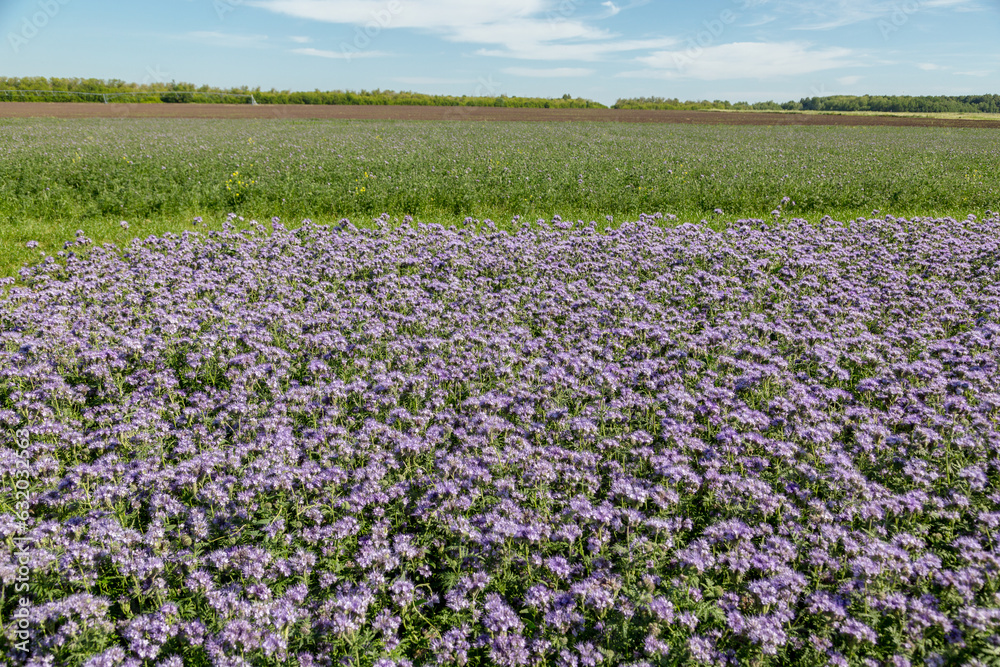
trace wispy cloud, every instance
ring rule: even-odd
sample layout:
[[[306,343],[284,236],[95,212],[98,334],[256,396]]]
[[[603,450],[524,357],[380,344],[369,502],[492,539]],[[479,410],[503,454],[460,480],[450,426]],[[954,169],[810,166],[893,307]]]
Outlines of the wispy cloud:
[[[299,18],[332,23],[376,26],[380,29],[417,29],[437,34],[447,41],[480,45],[477,55],[536,60],[578,60],[591,62],[606,59],[617,54],[675,46],[675,40],[667,38],[626,39],[617,34],[593,24],[595,19],[606,18],[611,14],[587,18],[580,11],[560,12],[554,0],[506,0],[487,3],[464,0],[413,0],[390,2],[383,0],[248,0],[247,5]],[[647,4],[645,0],[636,0],[625,6],[606,1],[603,6],[614,14]]]
[[[608,8],[604,13],[603,18],[606,18],[617,15],[621,13],[644,6],[650,3],[652,0],[633,0],[626,5],[617,4],[609,0],[601,5]]]
[[[588,25],[580,20],[563,19],[545,20],[530,18],[512,18],[506,20],[489,23],[464,25],[447,32],[446,37],[453,41],[481,44],[489,44],[515,46],[527,46],[531,44],[557,44],[563,42],[571,42],[607,40],[613,37],[612,33],[606,30]]]
[[[340,24],[363,24],[373,21],[385,28],[460,29],[465,26],[480,25],[543,14],[550,4],[547,0],[506,0],[498,2],[469,2],[465,0],[397,0],[391,3],[384,0],[248,0],[247,5],[299,18]]]
[[[887,53],[882,43],[852,48],[834,38],[845,33],[828,31],[869,21],[892,20],[894,12],[905,12],[908,21],[917,13],[945,18],[945,14],[981,10],[984,0],[781,0],[736,0],[726,9],[735,16],[724,34],[708,29],[712,17],[708,15],[696,44],[670,20],[690,13],[668,3],[652,3],[648,0],[494,0],[485,3],[467,0],[243,0],[243,5],[301,20],[351,26],[352,31],[365,30],[373,43],[365,48],[321,44],[296,40],[296,54],[333,59],[370,58],[397,55],[378,50],[393,42],[402,52],[407,41],[388,37],[389,31],[416,31],[440,40],[442,50],[456,55],[506,59],[504,74],[526,79],[599,77],[595,63],[631,63],[617,76],[651,80],[702,81],[782,81],[822,71],[827,82],[851,87],[861,82],[860,67],[866,75],[891,64],[886,58],[891,55],[897,64],[907,63],[913,76],[936,70],[921,60],[941,60],[925,51],[916,57]],[[411,85],[458,85],[467,82],[428,70],[429,76],[391,79]],[[622,17],[626,11],[650,4],[649,16],[659,15],[659,21],[640,21],[638,30]],[[996,68],[979,61],[965,74],[979,77],[978,69]],[[865,84],[877,85],[875,76],[864,76]],[[470,45],[461,52],[454,46]]]
[[[514,76],[544,78],[564,78],[589,76],[594,73],[594,69],[563,67],[556,68],[538,69],[519,67],[510,67],[502,69],[503,72]]]
[[[294,42],[301,44],[309,43],[312,41],[310,37],[304,36],[291,36],[289,39]]]
[[[368,58],[383,57],[391,55],[387,52],[371,50],[359,51],[341,51],[323,50],[309,47],[311,48],[300,48],[292,49],[292,52],[298,54],[333,59],[342,59],[349,60],[359,58]]]
[[[898,0],[764,0],[751,2],[744,1],[743,8],[748,9],[766,5],[769,9],[769,14],[778,14],[791,24],[792,29],[821,31],[834,29],[880,19],[891,20],[897,15],[908,17],[919,12],[940,10],[961,12],[978,11],[984,9],[979,0],[915,0],[903,3]]]
[[[218,32],[214,31],[194,31],[180,35],[180,39],[196,42],[206,45],[229,48],[261,48],[265,46],[268,39],[267,35],[244,35]]]
[[[763,15],[753,20],[742,24],[742,27],[747,28],[751,28],[758,27],[772,23],[777,20],[777,16],[773,15]]]
[[[633,52],[675,47],[680,42],[672,37],[656,39],[624,40],[620,39],[585,43],[563,43],[516,42],[505,44],[505,49],[479,49],[477,55],[533,60],[568,60],[594,62],[605,60],[612,56]]]
[[[918,63],[916,66],[920,69],[926,71],[932,71],[947,70],[948,67],[943,66],[932,63]]]
[[[854,52],[849,49],[838,47],[815,47],[809,43],[793,41],[778,43],[756,42],[737,42],[708,47],[694,53],[687,51],[660,51],[635,59],[649,69],[621,73],[623,76],[645,78],[710,80],[743,79],[768,79],[792,76],[857,65]]]

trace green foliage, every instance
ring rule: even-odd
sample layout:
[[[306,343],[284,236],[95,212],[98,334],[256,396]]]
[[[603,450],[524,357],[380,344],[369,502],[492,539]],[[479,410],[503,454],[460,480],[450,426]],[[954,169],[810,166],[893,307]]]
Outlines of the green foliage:
[[[859,96],[841,95],[821,97],[808,97],[779,104],[773,101],[765,101],[753,103],[721,101],[680,101],[676,98],[650,97],[619,99],[611,108],[620,109],[708,110],[742,110],[773,111],[782,110],[899,112],[924,113],[1000,113],[1000,95],[979,95],[951,96]]]
[[[345,216],[360,226],[385,212],[401,220],[408,214],[421,222],[459,223],[467,217],[507,224],[516,216],[594,220],[623,219],[657,211],[692,223],[704,219],[720,226],[739,217],[769,219],[783,197],[782,216],[851,218],[873,214],[966,216],[1000,208],[1000,159],[992,149],[994,130],[919,128],[696,126],[675,125],[333,121],[130,119],[0,119],[0,274],[12,275],[24,262],[57,253],[79,228],[97,243],[126,244],[130,238],[206,227],[218,229],[228,212],[265,221],[275,216],[293,225],[306,218],[334,222]],[[206,219],[198,228],[191,225],[196,215]]]
[[[263,90],[246,86],[225,88],[181,82],[157,82],[141,84],[114,79],[107,80],[88,78],[0,77],[0,101],[49,101],[104,102],[100,94],[115,95],[114,101],[125,102],[153,101],[160,102],[227,103],[247,103],[250,94],[259,104],[384,105],[510,107],[521,108],[608,108],[598,102],[565,94],[559,98],[433,95],[406,91],[318,91]],[[771,101],[754,102],[718,100],[684,101],[656,96],[620,99],[610,108],[650,110],[791,110],[938,113],[1000,113],[1000,94],[956,96],[842,95],[803,98],[782,103]]]
[[[102,471],[93,465],[103,438],[81,447],[57,428],[33,438],[35,460],[59,459],[46,465],[36,491],[53,499],[35,504],[50,525],[62,525],[63,534],[45,527],[37,547],[54,556],[33,572],[37,601],[58,601],[84,591],[105,600],[98,606],[103,622],[89,624],[81,610],[42,624],[38,635],[48,641],[62,631],[72,639],[52,652],[58,665],[78,665],[116,642],[127,642],[124,626],[110,623],[161,612],[172,626],[180,619],[203,623],[210,633],[220,633],[230,621],[218,598],[190,576],[203,567],[216,591],[263,582],[275,598],[301,584],[310,600],[331,601],[339,594],[332,586],[379,580],[359,552],[374,544],[369,555],[410,553],[385,570],[415,583],[419,595],[403,603],[381,585],[367,606],[360,629],[324,636],[323,623],[262,621],[282,633],[293,656],[326,643],[335,658],[351,657],[351,665],[371,667],[384,655],[430,665],[434,640],[453,627],[474,626],[479,618],[470,607],[452,606],[439,597],[455,590],[464,575],[490,573],[491,580],[467,595],[474,603],[495,592],[511,603],[528,635],[539,632],[556,650],[594,641],[607,665],[623,664],[652,637],[671,648],[657,665],[696,664],[690,640],[699,636],[720,638],[733,649],[731,662],[746,665],[827,664],[829,647],[843,653],[848,664],[892,664],[895,654],[921,664],[986,664],[998,656],[994,629],[963,628],[960,642],[934,623],[917,626],[894,599],[922,600],[949,624],[967,608],[993,608],[1000,582],[995,576],[976,583],[972,571],[989,572],[991,551],[964,547],[992,515],[996,466],[990,465],[990,476],[977,485],[957,473],[984,462],[983,447],[971,438],[964,446],[946,436],[939,448],[919,439],[898,442],[895,446],[865,446],[854,436],[855,427],[881,422],[859,412],[845,419],[844,441],[828,446],[803,434],[786,431],[783,418],[772,422],[767,438],[795,439],[795,443],[746,439],[734,448],[718,438],[720,424],[734,418],[743,405],[758,411],[783,397],[793,376],[799,388],[820,396],[822,387],[836,387],[887,414],[892,405],[873,402],[856,383],[880,370],[878,357],[859,356],[850,366],[850,379],[829,375],[839,353],[847,357],[873,343],[846,330],[839,339],[810,324],[840,306],[822,289],[828,278],[844,285],[839,294],[878,285],[880,270],[920,276],[919,269],[968,270],[967,255],[940,253],[918,242],[913,249],[906,235],[937,240],[941,247],[981,247],[993,228],[976,236],[973,223],[950,238],[937,226],[888,224],[860,239],[876,246],[889,237],[887,268],[863,261],[853,273],[834,263],[827,265],[809,241],[845,260],[842,248],[827,241],[834,223],[809,227],[795,222],[771,231],[775,243],[746,254],[699,232],[685,253],[637,234],[618,256],[631,283],[604,283],[581,233],[574,244],[506,246],[510,238],[482,244],[471,255],[447,255],[464,234],[411,235],[409,229],[372,233],[358,255],[332,252],[327,267],[332,277],[306,264],[299,274],[282,274],[281,264],[298,264],[309,252],[325,257],[331,246],[312,247],[308,226],[290,235],[274,234],[266,245],[262,237],[268,232],[228,233],[210,242],[214,249],[170,267],[164,276],[152,253],[123,267],[144,281],[133,294],[124,289],[125,299],[138,294],[148,303],[162,303],[163,295],[192,280],[174,267],[211,271],[215,257],[244,259],[226,290],[207,290],[175,300],[183,311],[218,304],[208,294],[226,294],[223,303],[255,302],[264,293],[267,343],[238,333],[235,337],[199,336],[192,327],[155,327],[159,342],[119,354],[114,333],[115,364],[101,373],[86,373],[75,346],[60,344],[28,361],[31,374],[15,375],[18,391],[44,397],[28,409],[51,414],[50,422],[88,433],[113,422],[119,458],[129,463]],[[545,312],[530,301],[518,309],[549,341],[583,341],[603,349],[601,366],[628,369],[627,389],[610,382],[586,384],[586,394],[547,380],[533,386],[522,379],[540,369],[539,360],[578,360],[579,355],[553,353],[522,334],[508,319],[513,308],[490,318],[488,300],[473,302],[468,296],[478,290],[485,294],[551,271],[557,279],[538,283],[537,294],[567,296],[565,304],[572,313],[588,307],[577,296],[597,296],[580,317]],[[510,534],[487,547],[455,526],[480,524],[490,511],[504,517],[509,506],[534,513],[533,519],[544,526],[584,516],[564,511],[574,497],[688,524],[663,530],[632,521],[585,523],[576,538],[537,541],[528,535]],[[483,438],[446,428],[438,443],[423,450],[388,452],[385,439],[362,434],[363,424],[392,424],[393,431],[437,438],[426,428],[433,413],[439,427],[474,407],[467,398],[524,393],[537,396],[536,413],[519,411],[513,403],[495,413],[535,442],[532,448],[505,426],[482,428]],[[580,619],[571,632],[560,630],[527,598],[533,585],[567,589],[542,567],[542,558],[561,555],[611,598],[630,600],[628,607],[588,601],[586,592],[578,592]],[[844,593],[846,613],[879,634],[877,644],[854,640],[829,616],[802,613],[808,598],[784,620],[752,583],[777,582],[792,572],[811,590]],[[43,393],[50,380],[33,372],[39,358],[82,396],[103,392],[106,385],[132,385],[125,406],[163,397],[164,422],[133,417],[131,411],[92,413],[80,425],[60,392]],[[909,284],[930,298],[902,296],[903,290],[872,291],[873,310],[855,310],[851,322],[862,324],[869,317],[919,327],[920,312],[936,319],[934,279]],[[326,312],[323,304],[363,302],[387,321],[419,312],[424,290],[391,290],[396,285],[422,285],[442,297],[423,319],[432,334],[418,341],[396,328],[369,328],[357,312],[345,309],[323,323],[298,317]],[[767,528],[754,538],[719,539],[711,547],[715,565],[700,567],[678,559],[678,551],[724,517]],[[129,552],[162,559],[148,578],[125,566],[118,543],[103,544],[91,518],[113,512],[117,525],[143,535],[145,543]],[[324,381],[330,389],[362,379],[361,387],[338,395],[331,391],[286,394],[287,403],[272,393],[253,369],[263,360],[294,359],[281,374],[307,387]],[[280,413],[295,437],[310,437],[319,423],[352,434],[315,439],[314,446],[284,448],[268,430],[238,427],[244,421]],[[944,499],[961,499],[950,512],[914,511],[899,506],[878,516],[857,510],[868,497],[887,499],[917,489],[950,508]],[[735,399],[724,412],[708,410],[710,390],[725,390],[751,360],[782,362],[784,377],[769,374],[760,383],[734,384]],[[242,555],[274,561],[304,557],[315,560],[309,572],[272,568],[265,576],[208,556],[232,548],[233,563]],[[676,503],[610,494],[611,479],[624,470],[649,481],[652,489],[676,494]],[[771,642],[773,652],[745,635],[735,641],[728,634],[745,622],[731,620],[721,601],[749,622],[779,619],[780,642]],[[705,428],[683,444],[665,431],[664,409],[678,399],[697,410],[689,420]],[[258,488],[259,479],[308,462],[334,474],[324,480]],[[58,328],[54,332],[51,319],[39,322],[8,314],[10,353],[21,341],[45,334],[61,342]],[[468,374],[452,374],[451,386],[412,382],[405,376],[448,368],[426,344],[456,359],[480,360],[464,366]],[[428,492],[441,480],[484,480],[459,511]],[[209,647],[191,645],[180,633],[164,642],[161,655],[177,654],[185,665],[210,665]],[[688,299],[692,317],[676,309],[675,339],[657,334],[655,325],[636,326],[649,312],[666,312]],[[972,563],[968,599],[958,592],[965,582],[946,583],[920,555],[939,556],[952,572]],[[832,399],[816,409],[799,406],[790,421],[808,423],[842,418]],[[400,643],[392,648],[370,621],[383,611],[398,613]],[[721,321],[738,343],[679,344]],[[516,333],[501,362],[487,362],[500,346],[480,332],[495,324]],[[756,497],[728,492],[721,480],[752,477],[770,491]],[[469,321],[468,311],[485,314],[471,336],[435,321],[436,313],[451,311],[452,322]],[[962,343],[964,359],[989,360],[991,341],[979,335]],[[388,491],[378,500],[347,474],[364,468]],[[782,296],[801,316],[792,329],[773,321],[782,318],[769,296]],[[302,529],[333,525],[356,517],[356,527],[335,540]],[[923,481],[905,472],[909,460],[937,461],[932,468],[946,472]],[[251,665],[295,664],[250,646],[242,657]],[[765,552],[784,543],[795,553],[784,561],[793,569],[763,563]],[[167,494],[138,480],[164,480],[180,510],[155,510]],[[220,313],[218,321],[200,319],[201,333],[240,330]],[[595,431],[547,415],[550,407],[576,418],[591,414]],[[722,305],[713,272],[744,295]],[[653,596],[667,601],[680,620],[670,623],[652,609]],[[497,665],[482,645],[469,651],[468,665]],[[920,390],[920,371],[888,366],[914,390]],[[666,401],[661,379],[669,372],[686,386]],[[209,509],[202,531],[184,517],[184,507]],[[557,257],[573,281],[564,287],[544,256]],[[885,424],[897,434],[916,425],[901,412]],[[211,428],[227,433],[210,468]],[[558,474],[535,464],[541,459],[574,467],[573,474]],[[372,376],[398,376],[371,392],[364,388]],[[851,568],[874,562],[862,553],[886,561],[872,574]],[[238,402],[214,398],[242,384]],[[922,575],[907,574],[905,583],[888,557]],[[985,287],[963,281],[964,299],[975,300],[974,291]],[[396,239],[410,235],[415,241],[401,253],[395,250]],[[933,379],[941,395],[952,386],[945,374]],[[940,417],[940,428],[953,428],[964,416]],[[61,279],[56,271],[36,273],[38,283]],[[316,335],[328,325],[344,345]],[[13,389],[0,386],[0,407],[7,407]],[[580,318],[600,316],[596,327],[578,328]],[[284,292],[285,282],[308,286],[305,292]],[[0,612],[8,619],[16,604],[0,601]],[[995,325],[995,311],[984,312],[980,324]],[[828,546],[816,546],[825,531],[835,535]],[[665,465],[670,453],[691,464]],[[155,392],[138,384],[159,376]],[[584,367],[572,372],[588,381],[594,375]],[[160,322],[171,322],[162,305],[156,315]],[[855,492],[860,479],[879,483]],[[651,282],[637,299],[634,284]],[[85,326],[80,318],[54,327]],[[198,494],[219,479],[212,496]],[[793,511],[806,516],[791,522],[782,522]],[[874,537],[862,546],[855,540],[861,533]],[[96,333],[77,338],[104,344]],[[203,471],[187,476],[196,458]],[[253,267],[255,258],[269,258],[271,263]],[[443,294],[441,277],[455,284]],[[306,361],[324,359],[317,372]],[[705,485],[683,474],[705,475]],[[108,276],[107,265],[88,274]],[[710,309],[721,308],[721,316],[704,317]],[[965,307],[957,298],[947,301],[957,310]],[[163,375],[179,379],[171,390]],[[625,291],[619,302],[604,295]],[[920,341],[894,348],[905,353]],[[65,546],[94,545],[94,552]],[[0,495],[0,513],[11,513]],[[432,338],[433,333],[451,336],[450,341]],[[181,433],[194,436],[180,447]],[[875,347],[893,350],[894,340]],[[176,434],[161,428],[173,421]],[[243,244],[257,236],[262,245]],[[904,551],[888,551],[890,541]],[[829,560],[816,559],[830,548]]]
[[[1000,113],[1000,94],[987,95],[939,96],[880,96],[876,95],[850,96],[845,95],[803,98],[800,103],[803,110],[830,111],[913,112],[922,113],[970,112],[989,113]]]
[[[781,104],[771,101],[751,103],[743,101],[733,103],[721,100],[709,101],[680,101],[676,98],[648,97],[620,99],[611,108],[620,109],[659,110],[743,110],[766,111],[789,110],[802,110],[802,103],[790,101]]]
[[[258,104],[375,105],[515,107],[521,108],[607,108],[601,104],[591,100],[564,95],[557,99],[526,97],[511,97],[431,95],[405,91],[300,91],[251,89],[247,87],[222,88],[174,82],[140,84],[114,80],[30,77],[0,77],[0,101],[33,102],[105,102],[103,95],[115,95],[109,100],[119,102],[215,103],[248,103],[251,95]]]

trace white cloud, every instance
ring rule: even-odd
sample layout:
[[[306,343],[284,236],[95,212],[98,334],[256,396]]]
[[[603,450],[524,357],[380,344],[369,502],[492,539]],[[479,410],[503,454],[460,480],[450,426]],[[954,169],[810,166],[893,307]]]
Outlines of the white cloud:
[[[917,66],[920,70],[929,71],[944,70],[948,69],[947,67],[931,63],[918,63]]]
[[[514,76],[544,78],[554,78],[585,77],[593,74],[595,70],[584,68],[577,68],[565,67],[542,69],[537,69],[521,67],[510,67],[502,69],[503,72]]]
[[[324,50],[313,48],[298,48],[292,50],[293,53],[331,59],[344,59],[349,60],[357,58],[363,58],[382,57],[391,55],[390,53],[379,51],[350,50],[338,51]]]
[[[764,42],[736,42],[699,49],[690,49],[679,51],[658,51],[648,56],[638,57],[637,61],[646,65],[650,69],[623,73],[622,76],[650,78],[712,80],[739,79],[768,79],[792,76],[856,65],[853,59],[854,53],[849,49],[837,47],[813,48],[811,44],[803,42],[768,43]]]
[[[309,43],[312,41],[310,37],[304,36],[290,36],[290,40],[296,43],[302,44]]]
[[[384,28],[411,28],[442,29],[484,24],[541,14],[548,8],[549,3],[544,0],[497,0],[490,2],[470,2],[466,0],[249,0],[247,5],[295,17],[332,23],[365,25],[371,22]]]
[[[762,16],[750,22],[743,24],[742,27],[747,28],[759,27],[765,25],[772,23],[777,20],[777,16],[773,15],[762,15]]]
[[[187,41],[192,41],[211,46],[231,48],[260,48],[265,46],[268,39],[267,35],[246,35],[230,34],[213,31],[195,31],[183,34],[179,37]]]
[[[985,9],[975,0],[923,0],[921,3],[922,6],[930,8],[950,8],[959,11],[979,11]]]
[[[464,25],[449,31],[445,36],[451,41],[486,44],[506,45],[511,48],[536,44],[550,44],[568,41],[585,41],[606,40],[612,38],[612,33],[605,30],[589,26],[579,21],[563,19],[553,21],[521,18],[514,18],[491,23]]]
[[[844,86],[850,86],[855,84],[859,82],[863,77],[855,75],[849,76],[844,76],[836,78],[837,83]]]
[[[679,44],[674,38],[663,38],[659,39],[606,41],[582,43],[556,44],[533,42],[520,42],[505,44],[505,49],[481,49],[476,53],[480,55],[532,60],[568,60],[594,62],[603,60],[610,56],[631,52],[675,47]]]
[[[909,2],[901,2],[897,0],[775,0],[768,2],[744,3],[744,9],[767,4],[772,10],[785,16],[798,24],[793,27],[799,30],[828,30],[848,26],[867,21],[884,20],[888,21],[899,20],[900,15],[904,21],[919,13],[930,10],[954,11],[958,12],[979,11],[983,9],[978,0],[917,0]]]
[[[992,74],[992,70],[972,70],[970,71],[965,71],[955,72],[955,74],[967,76],[982,77],[988,76]]]
[[[616,5],[618,12],[622,12],[627,11],[649,4],[652,0],[633,0],[628,4],[623,6],[619,5]],[[603,3],[606,5],[611,3]]]
[[[629,10],[649,4],[650,0],[633,0],[625,6],[617,4],[611,0],[607,0],[601,3],[601,6],[607,8],[605,12],[601,15],[601,18],[609,18]],[[561,7],[565,6],[566,0],[564,0],[557,5]],[[571,3],[579,4],[579,0],[568,0]]]
[[[248,0],[247,5],[299,18],[332,23],[356,25],[375,30],[408,28],[433,32],[452,42],[482,45],[477,55],[536,60],[568,60],[597,61],[616,54],[675,46],[674,39],[624,39],[608,30],[590,25],[586,19],[576,16],[577,10],[565,12],[555,0],[498,0],[491,2],[470,2],[466,0]],[[623,11],[646,4],[646,0],[636,0],[624,7],[608,2],[604,6]]]

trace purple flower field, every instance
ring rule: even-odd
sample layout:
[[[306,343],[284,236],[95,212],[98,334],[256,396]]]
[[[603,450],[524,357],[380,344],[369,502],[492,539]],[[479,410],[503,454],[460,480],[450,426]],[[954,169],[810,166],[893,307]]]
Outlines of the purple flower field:
[[[984,218],[739,221],[722,233],[691,223],[668,229],[657,214],[607,230],[561,220],[455,229],[432,225],[375,228],[263,225],[137,240],[126,248],[96,247],[81,233],[62,259],[28,267],[0,300],[0,463],[6,471],[0,503],[3,651],[9,664],[38,666],[449,665],[993,665],[1000,657],[1000,215]]]

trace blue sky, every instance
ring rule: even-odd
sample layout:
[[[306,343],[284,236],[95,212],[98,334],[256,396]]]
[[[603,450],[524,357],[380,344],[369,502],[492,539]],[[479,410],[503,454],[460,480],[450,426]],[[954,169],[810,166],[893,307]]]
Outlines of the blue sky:
[[[0,75],[114,78],[129,81],[182,81],[202,84],[302,90],[389,89],[461,95],[581,96],[610,104],[621,97],[658,96],[684,99],[785,100],[827,94],[955,94],[1000,93],[1000,0],[720,0],[695,3],[639,0],[259,0],[0,0]]]

